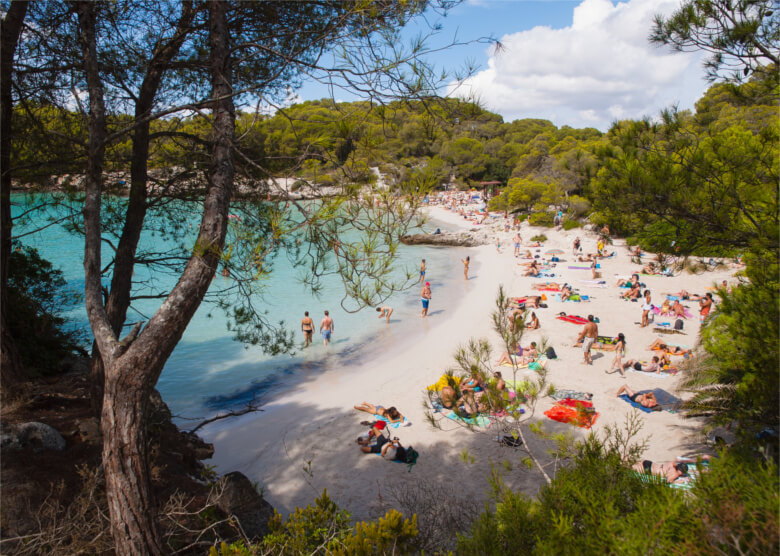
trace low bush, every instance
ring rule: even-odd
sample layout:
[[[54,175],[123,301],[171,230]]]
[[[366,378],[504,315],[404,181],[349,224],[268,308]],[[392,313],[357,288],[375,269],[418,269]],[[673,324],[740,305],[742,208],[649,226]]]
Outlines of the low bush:
[[[583,225],[577,220],[572,219],[568,219],[563,222],[562,226],[564,230],[568,231],[577,228],[579,228]]]
[[[547,212],[533,212],[529,217],[529,224],[533,226],[553,227],[554,223],[554,214]]]
[[[548,239],[546,235],[542,234],[534,235],[531,239],[532,242],[538,242],[540,243],[545,241]]]

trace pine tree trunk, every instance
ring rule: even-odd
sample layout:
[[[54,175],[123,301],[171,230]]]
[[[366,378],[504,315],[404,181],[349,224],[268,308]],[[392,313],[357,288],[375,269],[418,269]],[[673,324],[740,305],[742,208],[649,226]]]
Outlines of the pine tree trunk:
[[[234,138],[235,114],[232,96],[232,70],[225,2],[214,0],[209,2],[210,66],[212,81],[213,144],[212,163],[199,233],[193,252],[177,284],[137,338],[119,342],[103,306],[100,291],[100,175],[96,168],[102,165],[103,151],[98,147],[105,138],[105,122],[99,123],[102,106],[102,90],[98,75],[94,43],[94,13],[88,3],[79,3],[79,14],[84,36],[85,60],[90,97],[90,157],[86,179],[87,193],[85,205],[85,301],[90,322],[103,363],[105,376],[101,423],[104,440],[103,457],[112,530],[117,554],[162,554],[162,548],[156,526],[157,508],[150,489],[145,428],[147,400],[164,366],[206,293],[219,263],[225,239],[234,172],[231,148]]]
[[[12,243],[12,222],[10,206],[11,176],[10,164],[11,142],[11,119],[13,111],[11,90],[14,54],[22,29],[28,3],[16,0],[11,3],[3,19],[0,41],[0,227],[0,388],[5,396],[9,394],[8,389],[23,379],[24,374],[15,343],[6,326],[6,314],[8,287],[8,267]]]

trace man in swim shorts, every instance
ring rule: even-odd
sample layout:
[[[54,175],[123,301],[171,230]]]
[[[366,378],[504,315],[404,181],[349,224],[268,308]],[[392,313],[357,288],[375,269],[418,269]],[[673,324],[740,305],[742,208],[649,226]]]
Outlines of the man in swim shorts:
[[[582,342],[582,346],[584,357],[584,363],[592,365],[592,359],[591,348],[595,341],[598,335],[598,329],[597,325],[594,321],[593,315],[588,315],[588,323],[585,325],[578,338],[577,343]]]
[[[329,317],[329,313],[326,309],[324,312],[324,317],[321,322],[320,328],[321,334],[323,338],[323,344],[326,348],[330,341],[332,333],[334,326],[333,320]]]
[[[426,270],[426,263],[425,259],[422,259],[420,269],[420,283],[423,283],[424,281]]]
[[[421,317],[428,317],[428,309],[430,300],[432,296],[431,294],[430,283],[426,282],[422,290],[421,297],[422,306],[422,310]]]
[[[308,316],[310,315],[307,310],[304,317],[301,322],[301,329],[304,335],[305,343],[304,347],[308,347],[312,341],[313,329],[313,320]]]

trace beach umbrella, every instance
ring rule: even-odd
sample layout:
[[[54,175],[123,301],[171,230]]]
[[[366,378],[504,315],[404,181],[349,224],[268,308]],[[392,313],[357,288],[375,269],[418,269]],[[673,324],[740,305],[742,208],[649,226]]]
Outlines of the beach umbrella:
[[[563,250],[559,249],[551,249],[545,252],[549,255],[554,255],[563,254],[564,252]]]

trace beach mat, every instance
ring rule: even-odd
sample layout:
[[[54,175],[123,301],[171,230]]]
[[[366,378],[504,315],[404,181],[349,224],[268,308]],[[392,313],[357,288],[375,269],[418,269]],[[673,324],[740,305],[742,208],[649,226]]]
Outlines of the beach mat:
[[[664,372],[659,373],[649,372],[638,371],[634,369],[626,369],[626,372],[630,372],[636,374],[646,376],[651,376],[655,378],[664,379],[674,375],[672,373]]]
[[[389,426],[393,428],[398,428],[402,426],[406,427],[407,426],[411,426],[411,422],[405,417],[400,421],[396,422],[392,422],[387,418],[374,413],[373,418],[378,421],[383,421]]]
[[[682,401],[681,399],[668,392],[661,388],[654,388],[652,391],[663,409],[669,411],[677,411],[681,407]]]
[[[543,413],[552,420],[573,425],[582,428],[590,429],[596,421],[599,415],[597,412],[589,413],[578,412],[576,409],[562,405],[556,405]]]
[[[566,268],[570,269],[579,270],[589,270],[592,268],[589,266],[569,266]],[[600,269],[600,265],[597,264],[595,268]]]
[[[592,398],[592,394],[573,390],[569,389],[560,389],[562,390],[557,390],[548,396],[552,398],[558,400],[570,399],[588,401]]]
[[[628,404],[637,409],[646,413],[651,413],[662,410],[660,408],[656,409],[648,408],[643,406],[639,403],[631,401],[628,395],[624,394],[620,394],[619,398],[624,400]]]
[[[474,426],[481,427],[487,427],[491,424],[490,419],[486,416],[482,415],[478,415],[474,417],[465,418],[458,415],[453,411],[448,411],[450,412],[443,414],[448,418],[454,421],[466,423]]]
[[[579,325],[583,325],[588,323],[587,319],[574,315],[560,315],[555,318],[557,319]]]

